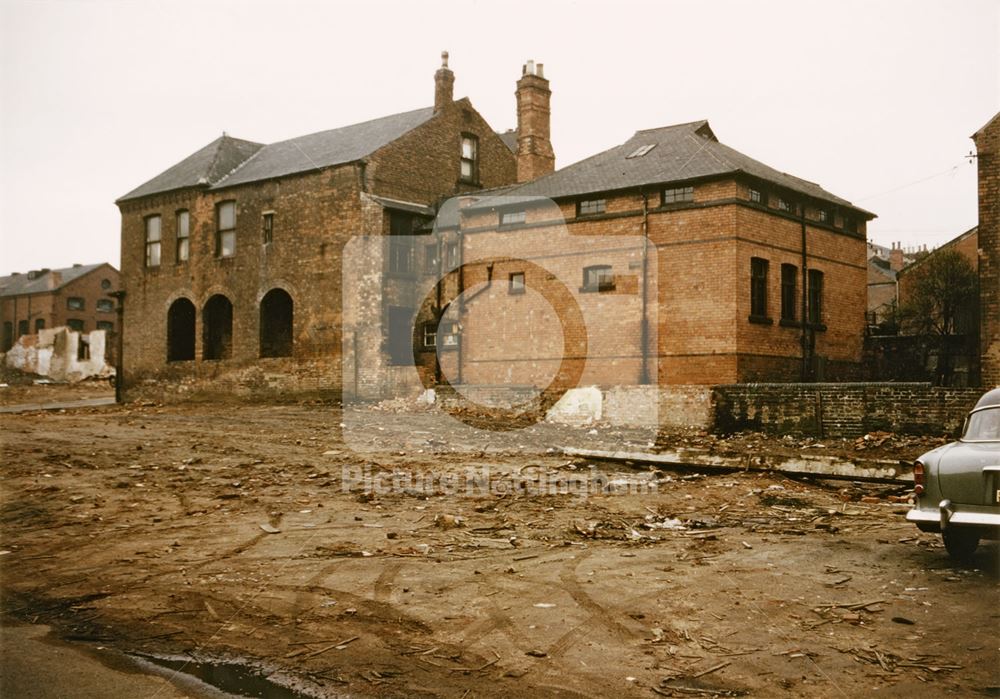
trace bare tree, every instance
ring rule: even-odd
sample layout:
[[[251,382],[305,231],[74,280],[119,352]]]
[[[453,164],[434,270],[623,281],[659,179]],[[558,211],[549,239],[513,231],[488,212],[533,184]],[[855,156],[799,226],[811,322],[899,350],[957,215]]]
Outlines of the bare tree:
[[[945,385],[950,384],[954,355],[960,348],[960,336],[977,333],[978,275],[965,256],[954,250],[943,250],[930,255],[916,268],[912,270],[908,293],[901,301],[899,312],[902,334],[922,336],[932,341],[926,346],[936,346],[938,357],[936,382]]]

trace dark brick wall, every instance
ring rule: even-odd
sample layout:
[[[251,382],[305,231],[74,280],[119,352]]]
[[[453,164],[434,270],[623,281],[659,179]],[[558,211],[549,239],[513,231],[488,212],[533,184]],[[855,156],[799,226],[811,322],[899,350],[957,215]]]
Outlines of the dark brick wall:
[[[344,246],[355,236],[388,233],[388,214],[368,194],[431,206],[457,192],[511,183],[515,175],[515,157],[465,99],[437,113],[430,121],[373,154],[364,166],[352,164],[214,191],[191,189],[122,202],[122,282],[127,293],[124,324],[125,383],[127,396],[158,392],[157,383],[170,382],[186,387],[186,394],[210,392],[266,395],[270,391],[338,392],[341,388],[344,320],[342,302]],[[260,300],[275,287],[287,291],[294,303],[293,356],[282,360],[260,359]],[[232,358],[205,361],[202,345],[204,307],[210,297],[222,293],[233,305]],[[167,311],[178,298],[190,299],[196,309],[194,360],[167,364]],[[236,253],[230,258],[216,256],[216,206],[229,199],[236,202]],[[479,181],[475,187],[458,181],[461,133],[473,133],[479,137]],[[145,268],[144,220],[151,214],[161,215],[162,257],[159,267]],[[353,321],[366,329],[368,345],[380,353],[384,309],[378,304],[365,306],[368,315]],[[176,260],[176,213],[183,209],[190,213],[190,255],[187,261]],[[273,241],[265,244],[263,237],[264,212],[273,212]],[[355,358],[379,381],[379,358]],[[378,297],[382,290],[376,285],[369,291]]]
[[[750,429],[779,434],[809,435],[823,437],[854,437],[878,430],[917,434],[939,434],[952,433],[961,426],[966,414],[975,404],[983,391],[975,388],[944,388],[922,383],[776,384],[760,383],[719,386],[715,387],[716,429],[726,432]]]
[[[1000,113],[974,136],[977,152],[979,216],[979,240],[980,260],[979,265],[980,299],[981,376],[984,387],[1000,386]]]

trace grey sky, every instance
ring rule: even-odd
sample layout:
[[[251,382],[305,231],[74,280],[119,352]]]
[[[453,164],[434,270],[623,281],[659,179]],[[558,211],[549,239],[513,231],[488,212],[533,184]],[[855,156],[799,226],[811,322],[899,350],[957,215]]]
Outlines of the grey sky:
[[[498,131],[515,126],[514,83],[526,58],[542,62],[551,81],[553,142],[559,167],[624,141],[635,130],[706,118],[722,142],[779,169],[801,176],[880,215],[868,228],[874,242],[937,245],[957,235],[977,222],[975,166],[963,158],[974,146],[968,137],[1000,109],[1000,4],[997,0],[788,2],[328,3],[284,2],[32,2],[0,1],[0,273],[108,260],[118,266],[120,217],[114,199],[226,132],[238,137],[269,142],[433,104],[433,76],[442,49],[450,51],[457,96],[466,96]]]

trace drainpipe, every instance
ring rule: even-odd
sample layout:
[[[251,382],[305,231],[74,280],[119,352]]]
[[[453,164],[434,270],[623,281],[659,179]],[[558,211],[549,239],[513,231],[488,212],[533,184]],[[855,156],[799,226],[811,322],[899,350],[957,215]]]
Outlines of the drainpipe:
[[[442,235],[435,229],[433,233],[435,240],[436,249],[435,260],[436,264],[435,299],[435,305],[433,314],[433,318],[435,325],[435,338],[438,338],[438,330],[442,316],[443,274],[443,256]],[[436,339],[436,344],[434,358],[434,369],[435,385],[439,385],[442,380],[442,372],[440,360],[440,341]]]
[[[458,288],[457,290],[459,303],[458,312],[458,323],[459,327],[457,353],[457,382],[459,385],[463,384],[463,348],[462,325],[465,313],[465,300],[463,295],[465,288],[464,261],[464,234],[462,230],[461,213],[459,210],[458,231],[458,253],[459,261]]]
[[[808,382],[810,375],[810,356],[808,336],[808,304],[807,237],[805,213],[805,205],[802,203],[800,213],[801,235],[801,259],[802,275],[800,339],[802,357],[801,378],[802,382]]]
[[[640,383],[644,385],[650,384],[648,362],[648,319],[647,315],[648,301],[647,285],[648,275],[648,193],[642,190],[642,222],[641,226],[642,244],[642,286],[640,332],[641,354],[641,368]]]

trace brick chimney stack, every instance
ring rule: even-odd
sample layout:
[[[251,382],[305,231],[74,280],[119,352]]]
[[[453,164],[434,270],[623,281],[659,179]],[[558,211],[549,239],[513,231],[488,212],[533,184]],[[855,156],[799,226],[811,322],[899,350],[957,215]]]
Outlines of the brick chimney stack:
[[[452,103],[453,99],[454,74],[448,67],[448,59],[449,55],[447,51],[443,51],[441,55],[442,61],[441,67],[435,72],[435,91],[434,108],[435,112],[439,112]]]
[[[893,243],[892,246],[889,257],[890,267],[891,270],[897,272],[902,269],[904,265],[903,251],[901,243]]]
[[[516,93],[518,118],[517,181],[523,183],[554,171],[555,158],[550,139],[550,96],[549,81],[544,77],[543,64],[535,64],[533,60],[528,60],[522,70],[522,77],[518,80]]]

